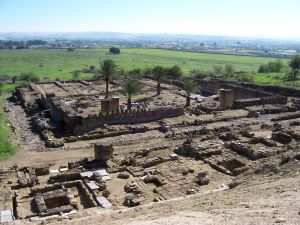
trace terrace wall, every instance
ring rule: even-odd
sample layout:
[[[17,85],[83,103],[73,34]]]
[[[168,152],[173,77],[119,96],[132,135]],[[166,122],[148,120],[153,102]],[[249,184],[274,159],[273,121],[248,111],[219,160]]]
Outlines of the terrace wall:
[[[108,114],[104,114],[100,113],[99,115],[95,116],[91,116],[86,118],[80,117],[70,118],[69,123],[72,119],[77,122],[71,123],[66,124],[70,130],[72,130],[75,135],[83,134],[94,129],[102,126],[105,124],[111,125],[116,124],[131,124],[149,122],[162,119],[164,118],[168,118],[180,116],[184,114],[184,108],[164,108],[163,109],[151,110],[138,110],[122,111],[118,111]]]

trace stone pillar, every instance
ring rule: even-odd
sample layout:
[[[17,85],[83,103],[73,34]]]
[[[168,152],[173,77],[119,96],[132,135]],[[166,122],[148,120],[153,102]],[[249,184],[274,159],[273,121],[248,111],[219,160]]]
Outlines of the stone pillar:
[[[101,101],[101,112],[104,113],[108,114],[114,111],[118,111],[119,109],[119,99],[118,97],[115,97],[111,98],[106,98],[102,100]]]
[[[218,92],[219,97],[220,107],[225,108],[232,108],[234,103],[234,93],[232,89],[219,89]]]
[[[114,149],[112,144],[105,144],[95,143],[94,146],[95,159],[98,161],[106,161],[110,160],[113,156]]]

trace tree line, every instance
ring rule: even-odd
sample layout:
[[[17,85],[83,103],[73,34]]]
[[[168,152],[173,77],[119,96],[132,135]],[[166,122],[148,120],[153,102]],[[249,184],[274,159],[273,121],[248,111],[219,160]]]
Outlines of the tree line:
[[[298,75],[299,75],[300,69],[300,57],[299,55],[295,55],[289,62],[288,65],[285,65],[281,59],[278,59],[274,61],[270,62],[269,62],[266,64],[261,64],[258,70],[259,73],[276,73],[285,72],[287,80],[296,80]]]
[[[6,41],[0,41],[0,49],[25,49],[33,45],[45,45],[48,43],[45,41],[41,40],[37,40],[19,41],[15,41],[10,40]]]

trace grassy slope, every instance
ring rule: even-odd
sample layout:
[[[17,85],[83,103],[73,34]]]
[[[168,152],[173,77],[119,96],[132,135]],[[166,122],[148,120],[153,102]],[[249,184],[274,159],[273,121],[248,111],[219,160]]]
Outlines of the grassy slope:
[[[0,74],[6,74],[17,75],[23,72],[33,72],[37,74],[42,78],[47,77],[54,79],[58,78],[63,79],[68,79],[72,78],[71,72],[92,65],[99,67],[99,60],[110,58],[116,61],[116,63],[126,70],[132,69],[138,67],[145,67],[159,64],[166,66],[171,66],[176,64],[180,65],[186,74],[193,69],[208,70],[212,70],[214,65],[232,64],[236,70],[257,71],[260,64],[275,60],[271,58],[251,57],[209,54],[199,53],[173,51],[153,49],[122,49],[120,55],[111,55],[107,53],[107,49],[79,49],[71,52],[64,50],[0,50]],[[86,74],[81,74],[81,77],[90,76]]]
[[[6,84],[2,89],[2,93],[0,96],[0,160],[1,160],[5,159],[14,154],[16,150],[15,146],[12,145],[10,141],[11,134],[11,130],[8,122],[3,108],[4,106],[4,101],[9,95],[9,94],[15,87],[14,85]]]

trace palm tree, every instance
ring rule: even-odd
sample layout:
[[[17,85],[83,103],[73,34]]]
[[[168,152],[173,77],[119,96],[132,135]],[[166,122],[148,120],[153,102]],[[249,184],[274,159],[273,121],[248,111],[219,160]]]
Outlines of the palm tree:
[[[183,90],[184,89],[186,93],[186,107],[190,106],[190,97],[192,92],[200,92],[199,87],[198,89],[198,84],[194,81],[190,79],[186,79],[184,82]]]
[[[141,92],[143,86],[142,85],[139,80],[135,80],[137,79],[130,78],[123,83],[122,88],[122,92],[126,95],[128,96],[127,106],[127,110],[130,110],[132,105],[131,99],[133,95],[135,95]]]
[[[106,83],[106,89],[105,98],[108,98],[109,90],[109,82],[112,78],[117,72],[117,65],[110,59],[105,59],[107,60],[103,60],[100,64],[100,74],[104,79]]]
[[[161,82],[165,80],[167,75],[165,69],[161,66],[155,66],[152,70],[153,76],[156,81],[157,81],[157,95],[160,95],[161,93]]]

